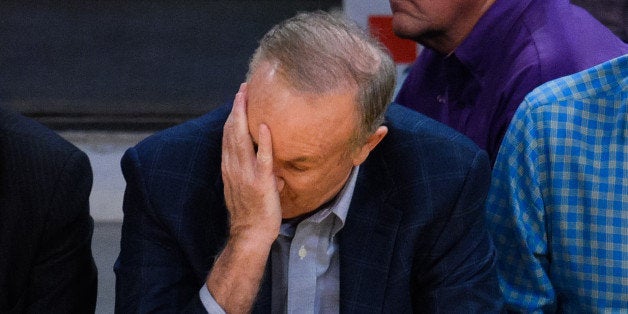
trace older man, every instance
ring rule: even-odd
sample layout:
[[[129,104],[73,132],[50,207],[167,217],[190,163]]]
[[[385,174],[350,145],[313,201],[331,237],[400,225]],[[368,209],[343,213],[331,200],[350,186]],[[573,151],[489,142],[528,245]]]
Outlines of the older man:
[[[121,251],[117,264],[117,312],[177,311],[304,313],[446,311],[497,311],[502,306],[494,266],[494,252],[484,224],[483,207],[489,179],[489,164],[485,153],[462,135],[417,113],[395,105],[387,109],[393,89],[395,72],[392,60],[380,46],[356,26],[339,17],[323,13],[301,14],[276,26],[265,35],[251,62],[247,83],[242,85],[231,107],[223,107],[200,118],[152,136],[127,152],[121,164],[127,181]]]
[[[477,144],[488,152],[490,159],[494,162],[504,134],[515,111],[527,93],[544,82],[580,71],[628,52],[628,46],[582,9],[571,4],[565,0],[390,0],[393,16],[393,28],[397,35],[417,41],[426,46],[408,75],[396,98],[397,102],[444,123],[468,136]]]

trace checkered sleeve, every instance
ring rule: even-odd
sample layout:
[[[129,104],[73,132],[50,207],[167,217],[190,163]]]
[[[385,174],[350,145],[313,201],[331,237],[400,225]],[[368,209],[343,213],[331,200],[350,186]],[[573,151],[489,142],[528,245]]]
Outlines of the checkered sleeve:
[[[534,113],[528,109],[529,104],[524,102],[517,112],[502,144],[493,172],[493,177],[487,203],[488,227],[495,242],[498,258],[498,269],[500,284],[508,309],[533,313],[552,309],[555,302],[555,292],[548,276],[549,256],[546,222],[542,193],[546,186],[543,168],[547,167],[545,158],[543,137],[538,134],[544,129],[539,125],[543,120],[536,121]]]
[[[499,280],[507,307],[512,310],[527,312],[613,312],[619,308],[623,314],[628,307],[628,255],[626,247],[628,236],[628,183],[628,121],[628,54],[581,72],[543,84],[530,93],[517,111],[502,143],[493,172],[492,184],[487,201],[487,224],[496,245]]]

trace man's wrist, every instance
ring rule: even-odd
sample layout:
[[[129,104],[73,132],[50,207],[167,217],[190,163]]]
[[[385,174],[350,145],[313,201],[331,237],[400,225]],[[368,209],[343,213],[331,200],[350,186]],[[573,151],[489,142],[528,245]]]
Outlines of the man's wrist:
[[[239,312],[243,310],[249,311],[259,287],[270,252],[272,243],[263,237],[254,237],[253,233],[244,232],[234,235],[230,235],[226,245],[222,252],[218,257],[206,280],[206,287],[218,305],[228,312],[234,311]]]
[[[279,233],[278,227],[276,228],[262,227],[258,227],[232,226],[230,229],[228,243],[242,245],[257,247],[262,247],[260,248],[269,247],[275,241]]]

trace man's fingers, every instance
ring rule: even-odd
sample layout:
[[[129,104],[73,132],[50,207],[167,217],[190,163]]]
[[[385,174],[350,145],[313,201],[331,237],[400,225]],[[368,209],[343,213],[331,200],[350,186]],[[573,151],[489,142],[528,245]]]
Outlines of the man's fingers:
[[[273,162],[272,143],[271,134],[269,129],[267,125],[262,124],[259,126],[258,137],[258,144],[257,159],[259,170],[265,174],[272,173],[273,167]]]
[[[254,154],[253,144],[249,132],[246,111],[246,83],[243,83],[235,97],[231,112],[225,124],[223,138],[223,160],[227,160],[237,163],[237,167],[244,167],[251,162]]]
[[[241,97],[242,95],[247,96],[245,95],[246,91],[246,83],[242,83],[239,88],[238,92],[236,93],[230,114],[227,119],[226,124],[228,124],[234,122],[235,117],[242,109],[246,110],[245,106],[246,99],[245,97]]]
[[[245,96],[244,92],[239,91],[236,95],[233,106],[231,115],[232,117],[232,122],[234,126],[235,135],[239,137],[241,136],[250,139],[250,136],[248,130],[248,126],[246,114],[246,105]]]

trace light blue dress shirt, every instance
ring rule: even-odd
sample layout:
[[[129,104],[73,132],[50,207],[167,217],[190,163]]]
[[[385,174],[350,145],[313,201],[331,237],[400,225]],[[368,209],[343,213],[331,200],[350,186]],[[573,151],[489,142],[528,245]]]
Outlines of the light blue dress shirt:
[[[273,244],[270,252],[272,268],[272,313],[338,313],[340,289],[339,278],[340,265],[338,240],[336,236],[344,225],[357,179],[359,166],[353,169],[347,182],[342,190],[332,202],[312,215],[297,223],[296,225],[288,222],[281,225],[279,236]],[[199,292],[201,300],[208,313],[226,313],[217,303],[204,285]]]
[[[493,172],[492,186],[487,201],[488,224],[497,248],[500,284],[509,308],[526,312],[551,312],[582,313],[615,312],[628,313],[628,54],[582,72],[546,83],[530,93],[517,111],[503,142]]]

